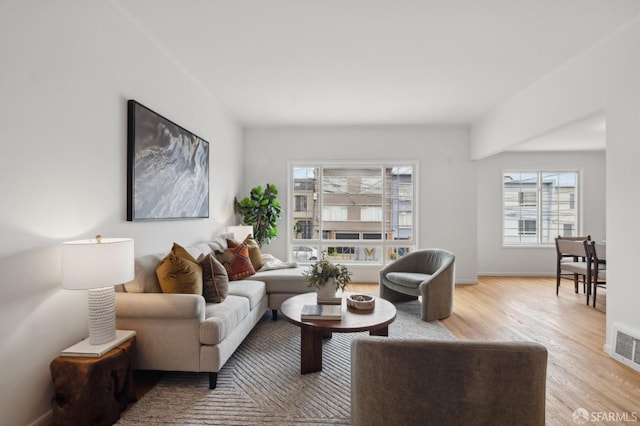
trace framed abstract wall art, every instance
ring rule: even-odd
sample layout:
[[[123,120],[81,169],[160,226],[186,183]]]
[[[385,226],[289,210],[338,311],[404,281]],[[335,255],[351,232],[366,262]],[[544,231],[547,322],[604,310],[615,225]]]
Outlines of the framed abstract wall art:
[[[134,100],[128,100],[127,156],[127,221],[209,218],[209,143]]]

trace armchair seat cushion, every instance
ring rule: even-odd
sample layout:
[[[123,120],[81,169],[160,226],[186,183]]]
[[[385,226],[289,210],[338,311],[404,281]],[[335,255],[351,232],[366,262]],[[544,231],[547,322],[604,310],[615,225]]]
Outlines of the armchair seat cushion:
[[[421,283],[431,278],[431,275],[423,273],[411,272],[391,272],[386,275],[386,279],[390,282],[397,285],[414,289],[417,289]]]

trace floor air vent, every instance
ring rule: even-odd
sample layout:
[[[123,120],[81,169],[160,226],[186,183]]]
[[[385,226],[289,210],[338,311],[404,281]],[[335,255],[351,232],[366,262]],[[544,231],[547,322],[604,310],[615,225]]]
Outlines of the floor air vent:
[[[640,371],[640,333],[627,329],[616,324],[613,325],[614,334],[614,344],[613,351],[611,356],[615,359],[639,371]]]

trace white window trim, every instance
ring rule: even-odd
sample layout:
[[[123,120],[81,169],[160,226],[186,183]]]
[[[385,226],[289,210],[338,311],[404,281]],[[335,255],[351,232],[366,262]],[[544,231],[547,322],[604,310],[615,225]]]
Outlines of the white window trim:
[[[501,239],[501,247],[510,249],[531,248],[555,249],[555,242],[532,244],[505,244],[504,219],[504,175],[508,173],[577,173],[577,181],[578,189],[576,193],[578,199],[576,203],[577,215],[577,235],[582,235],[583,219],[583,189],[584,169],[580,168],[572,168],[568,169],[551,167],[542,167],[538,168],[524,167],[510,167],[508,168],[503,168],[498,178],[500,183],[501,199],[499,221],[500,219]]]
[[[295,246],[307,245],[317,247],[320,253],[325,247],[343,245],[362,247],[370,247],[374,245],[384,250],[389,247],[401,247],[413,246],[415,250],[419,248],[420,225],[416,218],[416,212],[419,208],[419,187],[420,177],[419,163],[405,160],[377,162],[321,160],[315,161],[298,161],[288,160],[287,165],[287,188],[286,199],[288,204],[291,199],[291,195],[294,189],[292,173],[294,167],[311,167],[328,168],[335,167],[342,168],[350,166],[359,167],[378,167],[382,168],[407,166],[413,168],[413,179],[414,191],[413,208],[411,212],[413,228],[413,238],[408,245],[408,240],[334,240],[328,241],[320,239],[296,239],[293,230],[293,209],[289,209],[286,218],[287,224],[286,228],[287,254]],[[380,262],[357,263],[358,266],[371,267],[377,267],[390,263],[383,255]],[[383,184],[382,196],[386,198],[386,189]],[[322,204],[322,194],[318,193],[318,201]],[[318,177],[322,179],[322,174]]]

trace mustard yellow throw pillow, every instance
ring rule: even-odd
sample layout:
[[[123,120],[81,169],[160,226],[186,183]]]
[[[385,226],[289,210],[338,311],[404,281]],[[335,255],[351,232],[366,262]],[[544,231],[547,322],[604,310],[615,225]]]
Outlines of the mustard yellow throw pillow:
[[[174,242],[171,252],[164,258],[156,269],[156,274],[163,293],[171,293],[194,294],[202,295],[203,291],[202,269],[196,260],[181,246]]]

